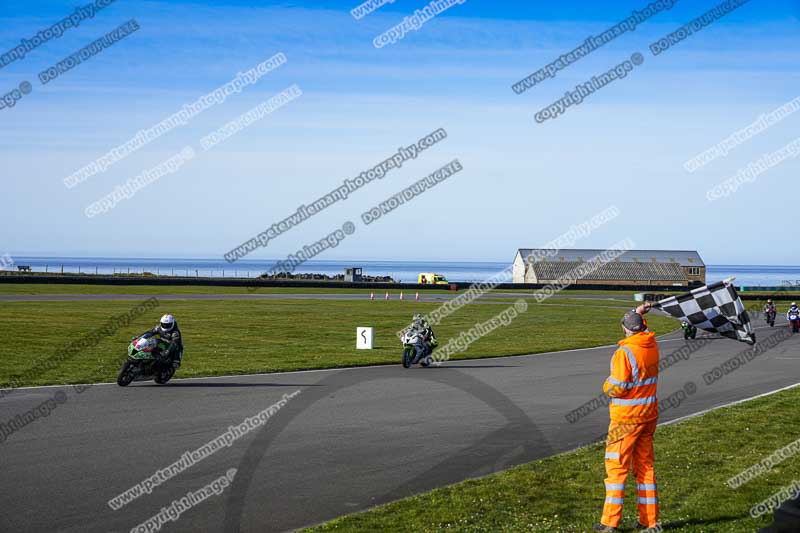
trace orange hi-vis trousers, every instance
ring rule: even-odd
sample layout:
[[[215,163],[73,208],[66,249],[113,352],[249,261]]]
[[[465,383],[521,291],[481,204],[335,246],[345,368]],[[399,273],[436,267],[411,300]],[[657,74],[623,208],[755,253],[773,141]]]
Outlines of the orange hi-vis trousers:
[[[658,497],[654,465],[653,439],[657,424],[657,420],[641,424],[625,424],[612,422],[609,428],[609,435],[606,447],[605,464],[607,475],[605,482],[606,495],[601,523],[607,526],[618,527],[622,516],[626,481],[631,465],[637,482],[639,524],[649,527],[656,527],[658,520]]]

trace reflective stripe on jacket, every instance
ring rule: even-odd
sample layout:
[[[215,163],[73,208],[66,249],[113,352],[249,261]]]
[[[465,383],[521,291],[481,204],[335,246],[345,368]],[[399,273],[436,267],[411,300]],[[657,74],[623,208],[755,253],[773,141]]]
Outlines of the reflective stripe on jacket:
[[[639,424],[658,419],[657,387],[659,354],[654,332],[640,332],[619,341],[619,347],[612,357],[610,374],[603,386],[604,393],[612,398],[610,404],[610,417],[613,422]]]

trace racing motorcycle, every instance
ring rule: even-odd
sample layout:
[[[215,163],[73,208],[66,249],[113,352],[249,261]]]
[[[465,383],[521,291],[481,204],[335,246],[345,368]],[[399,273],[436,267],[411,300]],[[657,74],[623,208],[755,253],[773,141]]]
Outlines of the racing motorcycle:
[[[128,357],[119,372],[117,382],[119,386],[127,386],[133,381],[146,381],[152,379],[158,384],[165,384],[172,378],[176,370],[169,361],[162,358],[161,354],[166,352],[169,344],[161,339],[157,334],[146,333],[139,337],[135,337],[128,346]]]
[[[776,318],[776,312],[774,309],[772,310],[765,311],[765,318],[766,322],[771,326],[769,327],[774,327],[775,320]]]
[[[419,358],[416,353],[425,354],[427,350],[427,346],[421,331],[410,328],[402,336],[401,341],[403,345],[402,366],[405,368],[409,368],[418,362],[424,367],[428,367],[432,362],[432,358],[430,354],[425,355]]]
[[[681,324],[681,328],[683,329],[684,335],[684,339],[695,339],[697,334],[697,327],[688,323],[684,321]]]
[[[787,315],[793,333],[797,333],[800,329],[800,310],[790,310]]]

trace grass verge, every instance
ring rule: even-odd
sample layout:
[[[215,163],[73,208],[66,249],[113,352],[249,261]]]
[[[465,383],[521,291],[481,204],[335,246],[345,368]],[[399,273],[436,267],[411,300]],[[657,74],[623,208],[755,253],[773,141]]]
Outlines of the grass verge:
[[[191,377],[399,363],[401,346],[394,332],[409,324],[412,314],[429,312],[438,307],[436,303],[389,301],[338,301],[271,299],[254,301],[241,300],[167,301],[109,337],[98,337],[96,346],[70,354],[57,368],[28,378],[24,384],[33,385],[113,381],[117,374],[109,370],[97,371],[98,367],[111,368],[121,365],[129,339],[155,325],[161,314],[168,312],[176,316],[184,335],[185,359],[177,377]],[[0,311],[0,385],[55,355],[65,343],[74,342],[103,325],[112,317],[126,313],[137,302],[115,301],[53,301],[49,302],[3,302]],[[617,341],[621,335],[619,322],[623,309],[592,307],[590,320],[580,307],[529,304],[528,310],[505,326],[480,339],[455,358],[462,359],[547,352],[609,344]],[[488,320],[509,307],[505,304],[465,306],[435,327],[441,346],[479,322]],[[375,350],[355,350],[356,326],[375,327]],[[655,316],[648,320],[655,331],[665,333],[677,327],[676,320]]]

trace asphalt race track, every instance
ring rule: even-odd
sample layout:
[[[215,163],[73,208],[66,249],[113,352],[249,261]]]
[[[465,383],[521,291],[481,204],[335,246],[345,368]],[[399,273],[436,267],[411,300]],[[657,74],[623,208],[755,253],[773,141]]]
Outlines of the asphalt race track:
[[[232,468],[238,469],[232,486],[183,513],[179,520],[161,528],[170,531],[284,531],[319,522],[442,485],[485,474],[600,440],[607,425],[607,408],[603,407],[573,424],[564,415],[599,394],[613,348],[601,347],[557,353],[453,362],[438,368],[403,370],[400,365],[338,370],[171,381],[166,387],[143,381],[122,389],[114,384],[95,385],[80,393],[73,387],[20,388],[0,400],[0,423],[53,398],[63,401],[45,418],[38,418],[0,442],[0,531],[129,531],[190,491],[196,491]],[[742,343],[717,337],[661,374],[659,393],[661,400],[693,382],[697,389],[678,406],[663,413],[662,422],[800,382],[800,335],[795,335],[711,385],[704,383],[703,374],[746,348]],[[114,512],[107,501],[243,421],[295,391],[301,391],[262,426]],[[660,339],[662,359],[686,344],[675,332]],[[773,329],[758,326],[759,341],[788,330],[784,320]],[[588,489],[600,511],[603,490],[601,483]]]

